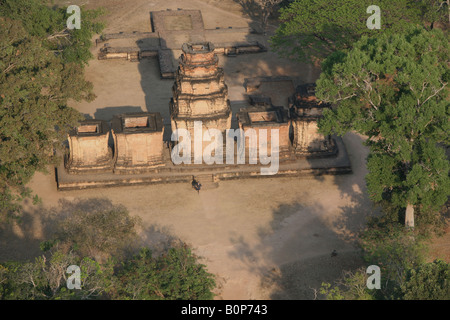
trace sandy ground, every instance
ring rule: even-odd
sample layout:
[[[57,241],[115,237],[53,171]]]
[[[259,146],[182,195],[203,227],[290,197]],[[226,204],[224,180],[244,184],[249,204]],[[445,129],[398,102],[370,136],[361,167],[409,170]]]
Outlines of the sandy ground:
[[[187,184],[177,184],[153,186],[139,186],[64,192],[57,192],[54,174],[36,174],[30,185],[42,199],[42,206],[27,205],[22,224],[0,228],[0,260],[13,259],[28,259],[39,254],[39,242],[51,235],[51,222],[47,212],[63,212],[76,207],[102,206],[109,203],[125,205],[131,214],[141,216],[144,225],[143,238],[148,245],[161,246],[173,236],[191,244],[210,272],[216,274],[218,283],[217,299],[314,299],[314,292],[324,280],[330,282],[339,277],[343,269],[352,269],[363,265],[353,244],[354,235],[365,222],[366,217],[374,211],[365,191],[365,158],[368,152],[361,144],[362,138],[352,133],[344,137],[354,172],[350,175],[301,178],[272,178],[221,182],[217,189],[203,190],[198,194]],[[92,61],[86,71],[86,78],[93,82],[97,99],[91,103],[81,102],[73,105],[76,109],[89,116],[110,121],[112,114],[133,111],[159,111],[167,119],[172,80],[160,80],[157,60],[150,59],[135,63],[124,61]],[[142,1],[102,0],[98,1],[80,1],[92,7],[106,4],[109,10],[107,17],[110,24],[106,32],[130,31],[149,31],[149,11],[182,8],[202,9],[206,27],[225,26],[244,26],[253,22],[242,16],[239,6],[231,1]],[[300,77],[306,81],[314,81],[319,73],[314,68],[280,59],[272,52],[262,54],[246,55],[234,58],[221,57],[220,64],[224,67],[231,101],[241,100],[244,92],[243,84],[246,77],[281,75]],[[331,257],[332,250],[337,250],[338,256]]]

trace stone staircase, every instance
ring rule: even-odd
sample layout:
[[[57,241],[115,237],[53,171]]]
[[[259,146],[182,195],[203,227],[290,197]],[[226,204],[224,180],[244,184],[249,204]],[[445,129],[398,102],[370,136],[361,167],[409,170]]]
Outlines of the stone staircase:
[[[213,174],[196,174],[198,175],[194,175],[195,179],[201,184],[201,190],[199,191],[206,190],[214,189],[218,188],[219,184],[215,179],[214,180]]]

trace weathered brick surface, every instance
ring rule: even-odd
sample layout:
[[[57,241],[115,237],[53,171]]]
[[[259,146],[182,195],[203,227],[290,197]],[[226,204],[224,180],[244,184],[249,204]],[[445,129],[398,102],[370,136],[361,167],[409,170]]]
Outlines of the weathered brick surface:
[[[148,117],[144,116],[146,117],[129,117],[131,118],[125,117],[124,120],[124,124],[126,128],[144,128],[148,127]]]
[[[68,137],[69,148],[69,152],[65,162],[66,170],[70,173],[85,173],[107,171],[112,171],[113,159],[112,151],[108,144],[109,136],[109,128],[105,121],[95,120],[85,120],[80,123],[80,125],[71,132]]]
[[[190,131],[192,138],[194,133],[193,129],[195,121],[202,121],[204,130],[212,128],[218,129],[224,134],[226,129],[231,128],[231,119],[232,115],[230,105],[228,98],[228,89],[224,81],[224,77],[223,70],[218,67],[218,58],[214,51],[214,47],[212,43],[204,42],[198,43],[189,43],[183,44],[182,49],[183,52],[180,58],[180,63],[173,88],[173,98],[170,103],[171,123],[172,131],[182,128]],[[204,149],[211,142],[204,142],[203,147]],[[193,151],[193,137],[191,151]]]
[[[244,133],[248,133],[250,129],[254,130],[256,138],[252,143],[250,136],[245,136],[246,156],[254,154],[255,158],[248,158],[255,162],[259,157],[260,154],[271,156],[272,143],[278,143],[279,159],[285,159],[290,156],[289,123],[287,112],[283,107],[277,107],[269,105],[241,109],[237,116],[240,129],[242,129]],[[278,133],[278,141],[272,141],[272,130],[276,130]],[[261,144],[260,141],[262,136],[266,137],[266,144]],[[252,149],[254,153],[250,153]]]
[[[320,133],[318,129],[317,122],[322,116],[323,110],[330,107],[329,105],[320,103],[315,96],[315,84],[306,84],[298,87],[293,98],[290,99],[290,108],[293,132],[293,145],[296,154],[308,156],[321,155],[332,155],[336,154],[337,150],[336,144],[330,136],[326,136]]]
[[[138,173],[147,171],[152,168],[163,165],[163,149],[164,145],[163,140],[164,129],[160,113],[146,113],[132,113],[115,116],[112,121],[112,126],[116,151],[114,173]]]
[[[294,135],[293,144],[296,152],[301,153],[314,153],[327,152],[331,146],[331,137],[325,136],[318,131],[317,121],[309,121],[301,118],[295,120],[292,122]]]

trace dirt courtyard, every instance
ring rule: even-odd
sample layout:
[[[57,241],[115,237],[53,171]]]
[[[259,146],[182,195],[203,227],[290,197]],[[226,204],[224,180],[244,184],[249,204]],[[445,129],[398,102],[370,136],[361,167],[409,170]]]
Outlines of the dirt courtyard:
[[[22,224],[0,229],[0,260],[29,259],[39,254],[39,242],[48,237],[47,211],[66,211],[66,206],[80,200],[89,200],[94,204],[114,203],[124,205],[132,215],[140,215],[144,224],[143,238],[146,244],[160,246],[171,237],[179,238],[192,246],[210,272],[218,277],[217,299],[314,299],[314,289],[319,289],[322,282],[331,282],[338,278],[343,270],[355,269],[363,264],[353,243],[354,234],[364,225],[367,216],[375,212],[365,192],[365,182],[367,149],[362,146],[362,137],[349,133],[344,139],[354,173],[348,175],[293,178],[266,178],[220,182],[219,188],[196,192],[187,184],[121,187],[60,192],[56,190],[55,174],[51,169],[49,175],[37,173],[30,186],[42,200],[41,206],[27,205]],[[97,99],[92,102],[73,103],[73,107],[89,117],[110,121],[113,114],[140,111],[159,111],[167,123],[169,119],[169,104],[173,80],[160,80],[157,59],[144,59],[139,62],[117,61],[101,61],[94,59],[86,69],[86,78],[93,83]],[[244,16],[239,5],[231,0],[194,0],[184,1],[112,0],[84,1],[88,7],[106,6],[109,11],[106,18],[109,23],[106,32],[150,31],[149,11],[171,9],[201,9],[206,28],[250,25],[254,22]],[[224,69],[232,107],[244,99],[244,82],[246,78],[262,76],[284,76],[301,77],[304,82],[315,81],[320,71],[311,66],[299,64],[279,58],[275,53],[269,52],[228,58],[220,56],[220,64]],[[334,249],[338,256],[330,256]]]

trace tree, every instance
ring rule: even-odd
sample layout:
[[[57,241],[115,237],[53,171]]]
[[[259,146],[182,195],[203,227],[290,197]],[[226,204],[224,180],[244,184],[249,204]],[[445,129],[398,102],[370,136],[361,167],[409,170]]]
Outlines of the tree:
[[[11,300],[48,300],[91,299],[101,297],[107,292],[112,274],[113,270],[112,265],[108,264],[101,265],[93,259],[87,258],[80,258],[71,253],[64,253],[58,250],[52,250],[38,257],[34,261],[28,262],[8,262],[0,264],[0,299]],[[76,265],[80,267],[80,271],[81,289],[71,290],[67,289],[67,282],[69,275],[66,271],[70,265]]]
[[[409,270],[405,283],[402,287],[403,299],[408,300],[450,300],[450,265],[442,260],[435,260],[434,262],[422,264],[418,268]]]
[[[450,0],[411,0],[411,3],[417,7],[420,11],[422,20],[429,23],[432,30],[436,22],[437,23],[450,23]]]
[[[80,257],[78,253],[61,251],[57,245],[32,261],[22,262],[6,262],[0,264],[0,300],[68,300],[101,299],[124,300],[209,300],[214,297],[213,290],[215,286],[214,276],[206,271],[206,267],[198,262],[199,258],[192,253],[190,248],[183,244],[172,247],[161,256],[153,257],[149,248],[142,248],[139,254],[131,258],[125,258],[111,259],[105,262],[100,262],[88,257]],[[78,266],[80,270],[81,289],[69,289],[66,284],[70,275],[66,272],[70,265]]]
[[[425,260],[427,248],[425,244],[425,238],[418,235],[417,231],[403,228],[399,224],[383,225],[379,225],[375,224],[370,226],[360,234],[359,244],[363,253],[363,258],[368,264],[380,266],[381,272],[381,280],[382,288],[376,298],[389,299],[397,299],[401,296],[400,289],[405,282],[407,273],[411,270],[423,264]]]
[[[351,129],[367,137],[365,143],[370,149],[368,164],[369,173],[366,178],[370,199],[379,204],[385,203],[405,213],[405,224],[414,227],[414,208],[422,212],[435,212],[446,202],[450,193],[449,166],[443,147],[449,144],[449,120],[448,85],[450,74],[448,63],[449,48],[448,39],[440,29],[428,31],[420,27],[411,27],[404,34],[382,35],[377,38],[364,37],[353,45],[353,49],[332,54],[322,65],[323,71],[317,83],[317,95],[320,100],[338,105],[334,109],[324,111],[324,117],[318,124],[322,133],[343,135]]]
[[[82,117],[76,110],[67,106],[67,102],[72,99],[76,101],[84,100],[91,101],[95,97],[92,91],[92,84],[84,79],[83,65],[91,57],[89,52],[90,40],[94,32],[98,31],[101,26],[94,23],[91,18],[97,13],[85,12],[86,19],[82,29],[69,32],[63,37],[68,39],[64,45],[56,43],[63,38],[52,39],[52,35],[66,23],[66,14],[59,9],[53,9],[46,6],[42,0],[0,0],[0,75],[0,219],[16,215],[20,208],[20,202],[25,198],[31,196],[31,192],[26,186],[36,171],[46,171],[48,164],[55,164],[60,161],[59,152],[63,150],[63,143],[69,130],[78,124]]]
[[[425,242],[426,238],[414,235],[412,230],[405,229],[395,225],[382,225],[370,223],[367,229],[361,234],[360,243],[365,261],[370,264],[375,264],[381,268],[381,290],[371,290],[367,288],[366,283],[368,276],[362,267],[354,272],[345,271],[343,277],[337,280],[335,287],[328,283],[323,283],[320,292],[328,300],[391,300],[448,300],[450,296],[450,264],[438,259],[430,263],[425,262],[427,248]]]
[[[45,170],[46,165],[54,161],[53,148],[58,147],[65,138],[64,132],[70,127],[75,125],[80,118],[79,113],[65,105],[69,95],[80,100],[92,87],[79,76],[83,74],[76,64],[64,65],[55,57],[42,47],[40,42],[27,34],[19,22],[0,17],[0,27],[2,31],[0,35],[0,144],[0,207],[3,214],[14,212],[18,209],[18,202],[30,194],[25,186],[36,170]],[[72,90],[77,96],[66,93],[64,87],[69,86],[71,82],[75,86]]]
[[[309,62],[318,62],[322,61],[333,52],[351,48],[353,43],[358,40],[364,35],[369,36],[376,36],[387,33],[393,34],[403,32],[411,24],[427,25],[432,29],[436,22],[445,23],[450,23],[450,15],[449,0],[399,0],[395,1],[385,0],[344,0],[338,1],[316,0],[296,0],[280,10],[280,25],[277,30],[275,36],[271,38],[273,48],[281,54],[294,59]],[[368,29],[366,23],[370,15],[366,9],[372,5],[380,6],[381,13],[381,29]]]
[[[425,243],[426,238],[418,234],[418,232],[411,229],[406,229],[397,224],[386,224],[383,219],[375,218],[369,222],[367,227],[359,236],[359,245],[362,250],[362,258],[369,265],[377,265],[380,269],[380,289],[368,289],[367,282],[369,276],[366,272],[366,268],[360,268],[355,271],[344,271],[342,276],[333,287],[330,283],[323,283],[320,292],[328,300],[394,300],[407,298],[407,290],[415,286],[411,279],[412,270],[421,270],[426,265],[425,261],[427,248]],[[432,285],[427,285],[421,294],[432,294],[433,290]],[[438,283],[435,278],[430,283]]]
[[[49,1],[43,0],[0,0],[0,15],[17,21],[21,21],[25,30],[32,36],[40,40],[45,48],[56,54],[65,62],[75,62],[81,64],[87,64],[93,57],[90,51],[92,35],[101,33],[105,26],[103,22],[98,21],[98,17],[104,14],[104,9],[100,8],[93,10],[86,10],[81,6],[81,13],[82,21],[80,29],[68,30],[66,22],[70,15],[67,12],[67,7],[56,7],[50,8]]]
[[[160,256],[154,256],[148,247],[130,250],[130,254],[122,254],[128,243],[140,243],[136,230],[138,219],[130,217],[126,208],[114,206],[102,209],[71,212],[58,223],[55,237],[41,243],[43,254],[33,261],[0,263],[0,299],[46,299],[124,299],[205,300],[214,298],[215,279],[213,275],[207,272],[205,265],[199,263],[200,258],[191,252],[191,248],[180,242],[171,242],[167,249]],[[68,274],[66,269],[71,265],[79,266],[81,273],[81,289],[71,289],[67,287]],[[85,207],[89,207],[88,202],[81,202]]]
[[[159,257],[152,257],[151,251],[144,247],[139,254],[132,259],[125,262],[122,269],[118,272],[117,276],[121,284],[119,287],[119,299],[158,300],[211,300],[214,296],[211,290],[215,287],[215,283],[214,276],[206,271],[205,266],[198,263],[198,259],[184,243],[169,249],[168,252]]]
[[[377,36],[381,34],[395,34],[403,31],[411,23],[420,23],[420,12],[418,8],[409,5],[410,0],[398,0],[394,1],[388,0],[342,0],[338,1],[318,0],[296,0],[287,7],[280,9],[280,25],[277,30],[275,36],[271,38],[273,48],[281,54],[293,59],[308,62],[320,62],[335,51],[351,48],[353,43],[363,36]],[[381,10],[381,29],[367,29],[367,19],[371,16],[367,12],[367,8],[372,5],[378,5]]]
[[[364,268],[360,268],[354,272],[350,271],[344,271],[342,278],[338,280],[335,286],[333,286],[329,283],[323,283],[319,291],[328,300],[374,300],[376,299],[375,295],[376,291],[371,290],[367,288],[367,283],[368,275]]]

